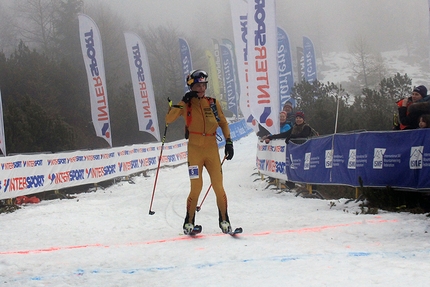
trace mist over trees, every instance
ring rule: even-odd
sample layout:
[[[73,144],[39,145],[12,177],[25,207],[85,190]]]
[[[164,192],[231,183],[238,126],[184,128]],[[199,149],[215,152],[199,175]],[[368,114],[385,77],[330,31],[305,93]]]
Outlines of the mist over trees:
[[[152,135],[139,131],[123,32],[133,31],[140,35],[144,42],[147,50],[156,100],[158,117],[161,133],[164,129],[164,117],[168,110],[167,97],[176,102],[182,98],[183,90],[178,37],[185,37],[190,45],[194,66],[208,70],[205,49],[211,49],[211,38],[232,38],[229,8],[228,4],[222,18],[200,15],[198,23],[219,23],[219,29],[196,30],[196,26],[191,26],[187,34],[172,24],[134,26],[109,5],[90,5],[81,0],[16,0],[7,8],[0,4],[0,87],[3,103],[6,144],[8,153],[49,152],[82,149],[107,148],[106,142],[96,136],[91,119],[89,92],[79,39],[77,14],[83,12],[93,18],[101,32],[107,81],[107,92],[112,129],[113,146],[121,146],[155,141]],[[310,124],[321,134],[329,134],[334,132],[337,101],[339,101],[339,119],[337,133],[358,130],[388,130],[392,128],[393,114],[396,110],[395,100],[410,93],[412,82],[408,75],[390,74],[380,56],[381,49],[370,38],[358,37],[350,42],[351,65],[354,71],[354,78],[347,83],[298,82],[293,89],[293,95],[298,101],[298,108],[304,111]],[[332,23],[323,23],[319,29],[307,34],[314,37],[321,57],[333,44],[324,27]],[[169,126],[167,141],[177,140],[184,137],[183,122],[177,121]],[[283,3],[277,13],[285,13],[286,17],[280,18],[280,26],[291,27],[294,17]],[[419,44],[408,48],[411,59],[422,59],[423,48]],[[291,29],[292,38],[297,42],[308,28]],[[312,21],[321,21],[322,15],[315,15]],[[412,37],[414,30],[403,30]]]

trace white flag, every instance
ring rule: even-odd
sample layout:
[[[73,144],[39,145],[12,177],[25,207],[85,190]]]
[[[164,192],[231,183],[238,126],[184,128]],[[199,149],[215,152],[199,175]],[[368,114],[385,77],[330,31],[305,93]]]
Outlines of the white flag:
[[[152,135],[160,142],[160,134],[154,93],[148,58],[146,48],[141,38],[133,32],[125,32],[124,34],[129,62],[134,94],[139,126],[139,130],[150,133]]]
[[[91,18],[84,14],[78,14],[79,24],[79,28],[81,47],[87,73],[91,105],[92,119],[97,136],[104,138],[112,148],[112,142],[111,131],[106,84],[105,72],[103,56],[102,43],[99,30],[95,22]]]
[[[251,112],[249,104],[249,93],[248,86],[249,82],[248,75],[248,55],[247,38],[249,37],[247,23],[248,5],[246,1],[242,0],[230,0],[230,7],[231,11],[234,40],[235,45],[234,45],[237,62],[237,68],[238,80],[240,87],[239,106],[247,124],[256,132],[258,132],[258,126]]]
[[[4,118],[2,105],[1,90],[0,92],[0,148],[4,156],[6,156],[6,146],[5,141],[4,124]]]
[[[279,117],[280,105],[279,96],[277,50],[277,27],[275,19],[276,12],[275,5],[275,0],[268,0],[264,1],[256,0],[248,0],[248,39],[249,85],[249,100],[251,112],[255,119],[272,134],[277,134],[280,130]]]

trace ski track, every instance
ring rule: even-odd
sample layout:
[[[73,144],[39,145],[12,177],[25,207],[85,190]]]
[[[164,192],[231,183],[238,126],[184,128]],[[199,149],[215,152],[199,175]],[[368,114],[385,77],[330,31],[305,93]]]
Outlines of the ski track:
[[[4,236],[0,248],[0,285],[5,286],[221,286],[227,285],[262,286],[427,286],[430,257],[429,224],[426,215],[384,212],[374,215],[356,215],[360,210],[359,203],[353,202],[346,204],[346,198],[334,201],[297,197],[291,192],[280,192],[267,188],[267,183],[254,175],[255,157],[255,135],[251,135],[235,144],[235,160],[223,164],[224,184],[228,196],[230,217],[233,228],[241,226],[245,232],[234,237],[220,233],[218,225],[218,215],[214,192],[210,191],[200,212],[196,212],[196,224],[203,225],[203,232],[194,238],[182,234],[182,226],[189,186],[186,165],[160,170],[153,208],[155,215],[147,215],[154,183],[155,171],[150,172],[150,177],[135,177],[134,183],[120,182],[104,190],[76,195],[76,199],[46,201],[36,205],[29,205],[11,214],[0,214],[0,222]],[[199,205],[210,183],[205,177]]]

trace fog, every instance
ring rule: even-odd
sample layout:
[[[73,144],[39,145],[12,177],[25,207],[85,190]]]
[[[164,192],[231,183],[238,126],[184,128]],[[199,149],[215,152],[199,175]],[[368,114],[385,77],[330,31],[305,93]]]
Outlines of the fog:
[[[427,0],[300,0],[277,0],[277,24],[288,33],[292,47],[302,45],[302,36],[306,35],[312,39],[318,54],[336,51],[347,51],[352,42],[359,37],[364,38],[376,52],[405,48],[419,50],[421,56],[428,58],[429,34],[429,9]],[[203,1],[191,0],[162,0],[158,1],[150,0],[83,0],[86,9],[109,9],[125,21],[131,29],[139,29],[169,25],[176,28],[186,37],[193,37],[209,47],[211,38],[226,38],[233,39],[231,25],[230,0]],[[0,0],[0,7],[13,7],[14,0]],[[3,35],[8,32],[7,21],[3,21],[0,31]],[[4,13],[0,10],[0,17],[14,18]]]
[[[380,0],[325,0],[321,1],[311,0],[276,0],[278,25],[286,30],[292,43],[292,47],[301,45],[303,35],[309,36],[313,41],[319,53],[333,51],[347,51],[352,41],[358,37],[364,37],[374,50],[380,52],[393,49],[417,47],[421,50],[428,50],[429,39],[428,25],[429,27],[428,4],[426,0],[392,0],[388,1]],[[187,37],[196,37],[203,40],[213,38],[232,38],[230,10],[230,0],[207,1],[187,0],[163,0],[159,1],[147,0],[85,0],[85,5],[108,5],[116,12],[126,19],[131,27],[143,28],[149,26],[155,27],[170,24],[177,28]],[[427,57],[428,53],[422,53]]]

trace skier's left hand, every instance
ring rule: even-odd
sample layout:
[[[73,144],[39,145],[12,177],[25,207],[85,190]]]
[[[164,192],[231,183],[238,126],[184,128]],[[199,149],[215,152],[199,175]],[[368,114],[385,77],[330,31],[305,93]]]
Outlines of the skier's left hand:
[[[233,158],[234,152],[233,143],[231,139],[229,138],[226,139],[225,150],[225,157],[227,160],[231,160]]]

